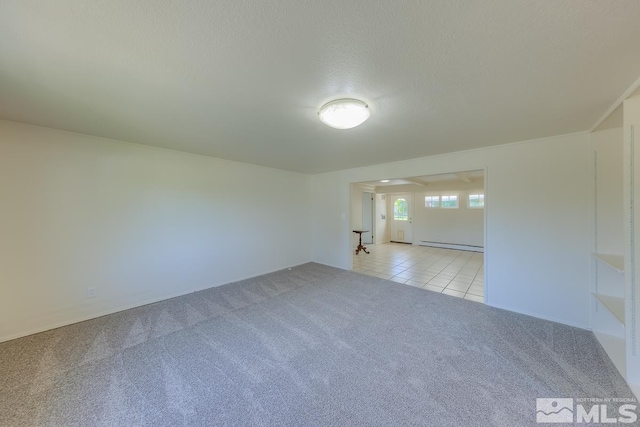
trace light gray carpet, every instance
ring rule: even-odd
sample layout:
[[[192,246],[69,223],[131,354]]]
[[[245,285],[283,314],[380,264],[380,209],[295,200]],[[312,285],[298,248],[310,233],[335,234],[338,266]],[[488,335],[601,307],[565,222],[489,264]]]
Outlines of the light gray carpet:
[[[506,426],[535,425],[535,397],[633,397],[630,391],[590,332],[493,308],[480,304],[372,277],[311,263],[287,270],[161,302],[0,344],[0,426],[108,426],[165,425],[379,426],[412,425],[469,426]]]

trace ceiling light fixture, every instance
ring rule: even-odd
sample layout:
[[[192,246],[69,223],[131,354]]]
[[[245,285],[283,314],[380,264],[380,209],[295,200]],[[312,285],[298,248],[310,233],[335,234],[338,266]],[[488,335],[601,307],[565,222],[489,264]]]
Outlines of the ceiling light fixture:
[[[327,103],[320,108],[318,115],[321,121],[332,128],[339,129],[351,129],[361,124],[370,117],[370,111],[367,104],[362,101],[354,99],[339,99]]]
[[[391,180],[385,179],[383,180],[379,181],[383,183],[387,183]]]

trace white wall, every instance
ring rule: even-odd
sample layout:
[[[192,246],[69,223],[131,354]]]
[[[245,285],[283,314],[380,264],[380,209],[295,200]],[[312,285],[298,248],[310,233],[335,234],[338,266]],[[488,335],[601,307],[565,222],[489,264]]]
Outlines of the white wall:
[[[253,276],[309,261],[309,176],[305,175],[20,124],[0,120],[0,341],[130,307]],[[96,286],[97,297],[86,299],[87,286]]]
[[[488,304],[585,328],[589,328],[589,301],[591,222],[593,207],[591,199],[593,181],[589,135],[582,133],[571,135],[481,149],[316,175],[311,177],[313,240],[313,260],[343,268],[351,268],[348,215],[350,183],[379,180],[389,176],[417,176],[487,168],[487,189],[485,265]]]
[[[622,127],[592,132],[591,137],[596,158],[597,176],[596,202],[597,206],[597,234],[596,238],[597,252],[607,254],[624,255],[624,222],[623,199],[623,132]]]
[[[468,199],[468,194],[484,194],[484,179],[478,179],[474,182],[468,183],[460,181],[456,182],[451,181],[430,183],[427,187],[414,185],[408,186],[391,186],[385,187],[389,193],[401,192],[413,194],[414,204],[414,235],[413,243],[418,245],[422,241],[478,246],[482,247],[484,243],[484,209],[469,209],[467,205]],[[426,195],[441,195],[444,194],[457,194],[459,198],[459,208],[455,209],[427,208],[424,201]]]
[[[353,229],[361,229],[362,225],[362,195],[364,191],[364,187],[360,184],[352,184],[351,189],[351,204],[350,209],[351,225]]]

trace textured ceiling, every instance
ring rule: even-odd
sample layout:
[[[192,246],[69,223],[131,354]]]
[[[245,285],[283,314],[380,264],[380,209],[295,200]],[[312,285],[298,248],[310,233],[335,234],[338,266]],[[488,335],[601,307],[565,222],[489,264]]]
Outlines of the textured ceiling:
[[[107,0],[3,0],[0,4],[0,118],[290,170],[315,173],[574,132],[589,130],[640,74],[640,0],[583,1],[579,0],[315,1]],[[345,132],[329,128],[318,121],[316,111],[325,101],[344,96],[361,98],[371,104],[372,118],[360,127]]]

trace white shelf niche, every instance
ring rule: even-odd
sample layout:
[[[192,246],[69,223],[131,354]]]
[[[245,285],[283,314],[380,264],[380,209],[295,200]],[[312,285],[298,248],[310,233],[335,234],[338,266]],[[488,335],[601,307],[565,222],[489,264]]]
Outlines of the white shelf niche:
[[[624,274],[624,257],[620,255],[602,254],[596,253],[592,255],[597,259],[597,260],[620,273],[620,274]]]
[[[624,327],[625,321],[625,302],[624,298],[605,295],[594,293],[593,294],[598,301],[603,306],[613,314]]]

